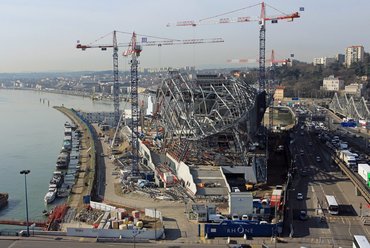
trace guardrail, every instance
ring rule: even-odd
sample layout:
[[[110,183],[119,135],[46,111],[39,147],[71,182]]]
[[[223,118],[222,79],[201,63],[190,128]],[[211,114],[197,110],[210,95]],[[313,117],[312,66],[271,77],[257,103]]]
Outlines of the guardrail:
[[[364,183],[357,178],[352,172],[336,155],[332,155],[332,158],[333,160],[341,169],[348,177],[361,193],[362,195],[369,204],[370,204],[370,190],[366,187]]]

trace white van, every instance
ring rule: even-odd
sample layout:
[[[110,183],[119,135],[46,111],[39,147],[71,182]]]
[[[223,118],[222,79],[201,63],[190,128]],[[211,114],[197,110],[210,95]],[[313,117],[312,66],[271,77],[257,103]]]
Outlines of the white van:
[[[220,214],[210,214],[208,218],[209,223],[210,222],[213,222],[217,223],[222,222],[222,221],[227,219],[227,218]]]

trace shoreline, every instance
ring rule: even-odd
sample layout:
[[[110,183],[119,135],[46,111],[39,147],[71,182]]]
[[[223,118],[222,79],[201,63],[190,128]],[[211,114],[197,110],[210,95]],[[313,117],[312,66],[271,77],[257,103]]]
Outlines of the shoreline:
[[[68,117],[77,127],[81,131],[82,135],[80,142],[81,143],[80,156],[80,171],[76,180],[76,184],[72,188],[71,192],[66,202],[72,208],[79,210],[83,207],[83,197],[87,195],[91,196],[94,190],[94,186],[96,166],[96,151],[93,136],[88,124],[82,121],[74,111],[70,109],[66,108],[62,106],[54,106],[52,107]]]

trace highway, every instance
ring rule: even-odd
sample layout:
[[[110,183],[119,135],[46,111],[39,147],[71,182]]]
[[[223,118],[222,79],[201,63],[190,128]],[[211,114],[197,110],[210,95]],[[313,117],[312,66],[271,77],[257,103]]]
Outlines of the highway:
[[[365,201],[363,198],[355,195],[354,187],[350,180],[341,172],[340,168],[332,162],[330,153],[326,145],[317,138],[318,135],[308,130],[306,126],[302,131],[299,124],[298,129],[292,135],[294,141],[291,146],[291,148],[297,169],[292,185],[289,190],[289,215],[290,220],[293,225],[293,237],[305,238],[306,237],[318,239],[324,245],[330,244],[336,246],[350,246],[354,234],[366,235],[370,239],[370,233],[368,229],[364,227],[356,211],[353,206]],[[340,206],[340,215],[334,216],[330,215],[327,211],[325,196],[327,194],[334,195]],[[305,221],[299,219],[299,214],[301,210],[307,210],[309,219]],[[303,193],[304,200],[296,200],[297,192]],[[326,221],[320,222],[321,215],[325,217]],[[316,158],[318,155],[322,160],[318,162]]]

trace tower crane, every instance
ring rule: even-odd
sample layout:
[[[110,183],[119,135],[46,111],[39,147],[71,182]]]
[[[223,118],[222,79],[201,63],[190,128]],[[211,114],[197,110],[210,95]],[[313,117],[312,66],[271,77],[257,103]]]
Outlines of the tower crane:
[[[280,11],[279,12],[283,15],[273,16],[266,16],[266,5],[276,10],[278,10],[273,7],[262,2],[262,3],[257,4],[238,9],[206,18],[195,21],[180,21],[175,24],[175,26],[192,26],[194,27],[199,25],[214,24],[240,23],[258,21],[260,26],[259,43],[259,61],[258,59],[259,67],[259,90],[263,92],[266,88],[265,81],[266,77],[265,72],[265,51],[266,35],[265,37],[266,29],[266,21],[271,21],[271,23],[278,23],[279,20],[285,20],[292,21],[296,18],[300,17],[299,13],[295,12],[290,14],[286,14]],[[254,7],[259,5],[261,6],[261,10],[259,18],[253,18],[244,16],[235,18],[224,18],[214,19],[216,18],[234,13],[250,8]],[[167,26],[172,26],[171,24],[167,24]],[[303,8],[299,9],[303,11]]]
[[[268,90],[268,94],[271,96],[271,100],[270,105],[273,106],[273,102],[274,100],[272,96],[275,84],[275,68],[277,64],[285,64],[289,62],[290,61],[289,57],[288,59],[281,59],[279,60],[275,59],[275,52],[273,49],[271,52],[271,57],[265,61],[270,63],[270,79],[267,90]],[[230,59],[226,61],[229,63],[241,64],[250,63],[259,63],[259,59]],[[273,107],[269,108],[269,128],[271,129],[273,125]]]
[[[177,40],[151,41],[148,41],[144,36],[141,43],[137,42],[137,36],[135,32],[133,32],[132,37],[127,50],[123,54],[123,56],[131,56],[130,66],[131,84],[131,104],[132,126],[131,140],[132,150],[132,159],[131,178],[137,178],[139,175],[139,169],[138,162],[139,164],[138,143],[139,145],[138,136],[139,113],[138,96],[138,65],[139,63],[138,58],[142,51],[142,46],[156,46],[177,45],[181,44],[185,45],[190,44],[215,43],[224,42],[223,38],[199,39]]]
[[[106,51],[108,47],[109,48],[113,48],[113,94],[114,116],[114,125],[117,126],[119,122],[120,117],[119,104],[119,82],[118,61],[118,46],[117,39],[116,35],[117,31],[114,31],[100,38],[99,40],[104,38],[108,36],[109,35],[113,34],[113,39],[112,44],[104,45],[93,44],[83,45],[78,42],[76,48],[81,50],[84,51],[89,48],[99,48],[103,51]]]
[[[221,38],[199,39],[192,39],[180,40],[156,37],[154,36],[142,35],[141,43],[137,41],[138,34],[133,31],[130,43],[117,43],[116,33],[121,33],[128,34],[127,32],[117,31],[113,31],[113,45],[83,45],[79,43],[77,44],[77,48],[84,50],[88,48],[99,48],[103,50],[107,50],[107,48],[113,48],[113,63],[115,84],[117,83],[116,94],[117,98],[117,102],[119,105],[118,92],[118,47],[127,47],[122,56],[131,56],[130,65],[130,74],[131,78],[130,83],[131,91],[130,95],[131,105],[131,131],[132,129],[131,138],[132,159],[131,170],[131,179],[135,180],[140,177],[139,170],[139,162],[138,147],[139,143],[138,136],[139,114],[138,93],[138,63],[139,65],[138,57],[140,56],[143,46],[158,46],[158,47],[174,45],[186,45],[208,43],[219,43],[225,41]],[[115,112],[115,120],[117,118],[117,126],[119,123],[120,116],[118,106],[117,108],[117,117]],[[151,38],[163,39],[161,40],[148,40],[149,36]],[[115,110],[116,112],[116,104],[115,106]]]

